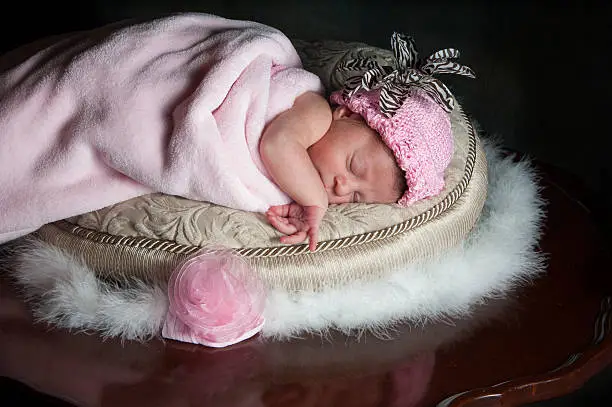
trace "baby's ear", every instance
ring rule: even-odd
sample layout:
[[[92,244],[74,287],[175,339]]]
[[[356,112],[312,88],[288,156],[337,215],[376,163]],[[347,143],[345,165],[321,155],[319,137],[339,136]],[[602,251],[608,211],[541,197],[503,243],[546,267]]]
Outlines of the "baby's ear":
[[[340,105],[342,106],[337,106],[334,110],[332,116],[334,120],[340,119],[341,118],[350,116],[353,112],[344,105]]]

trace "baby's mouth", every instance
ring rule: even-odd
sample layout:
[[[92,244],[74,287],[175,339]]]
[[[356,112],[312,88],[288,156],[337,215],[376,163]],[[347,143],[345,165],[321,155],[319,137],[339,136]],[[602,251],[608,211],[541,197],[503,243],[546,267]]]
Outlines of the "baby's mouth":
[[[332,190],[331,187],[327,187],[326,185],[325,189],[328,200],[328,203],[333,203],[331,202],[335,199],[335,195],[334,195]]]

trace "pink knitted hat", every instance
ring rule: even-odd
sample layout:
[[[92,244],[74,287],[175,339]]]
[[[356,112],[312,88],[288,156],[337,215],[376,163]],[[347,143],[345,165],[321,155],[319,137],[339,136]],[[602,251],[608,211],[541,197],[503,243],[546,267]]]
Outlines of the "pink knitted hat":
[[[365,71],[347,79],[343,89],[331,94],[331,102],[341,105],[362,116],[368,125],[377,132],[393,153],[399,166],[405,174],[407,189],[397,203],[401,206],[407,206],[419,200],[436,195],[444,189],[444,173],[453,156],[453,138],[449,114],[454,107],[454,100],[448,88],[438,80],[431,76],[435,73],[456,73],[474,78],[470,68],[461,65],[451,60],[460,57],[456,49],[445,49],[436,52],[425,60],[418,60],[413,38],[394,32],[391,43],[395,59],[395,67],[382,66],[372,58],[346,61],[337,68],[343,71]]]

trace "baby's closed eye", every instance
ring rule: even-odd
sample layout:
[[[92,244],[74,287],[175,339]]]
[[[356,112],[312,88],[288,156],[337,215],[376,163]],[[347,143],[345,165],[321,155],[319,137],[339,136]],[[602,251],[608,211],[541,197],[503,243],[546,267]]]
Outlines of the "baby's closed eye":
[[[364,165],[362,157],[358,154],[353,154],[353,155],[350,162],[350,168],[349,168],[352,174],[359,177],[363,175],[364,171]]]

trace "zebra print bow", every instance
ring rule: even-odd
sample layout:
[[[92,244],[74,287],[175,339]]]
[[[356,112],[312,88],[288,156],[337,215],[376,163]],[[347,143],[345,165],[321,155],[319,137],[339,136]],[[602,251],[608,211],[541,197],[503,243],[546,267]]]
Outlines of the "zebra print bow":
[[[450,91],[439,79],[432,78],[434,74],[445,73],[453,73],[469,77],[475,78],[474,72],[468,67],[452,61],[460,57],[459,51],[453,48],[448,48],[437,51],[425,59],[417,59],[418,55],[413,37],[394,32],[391,38],[391,46],[394,57],[393,66],[382,65],[372,57],[348,60],[340,64],[337,69],[341,71],[359,72],[359,74],[348,78],[345,83],[342,91],[345,100],[361,90],[369,90],[381,88],[379,105],[382,113],[387,117],[391,117],[402,105],[408,94],[408,90],[413,87],[422,89],[447,112],[451,112],[454,107],[454,100]]]

